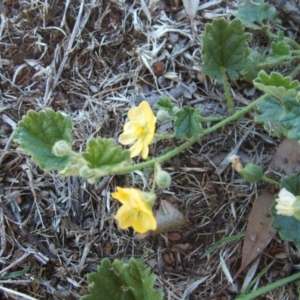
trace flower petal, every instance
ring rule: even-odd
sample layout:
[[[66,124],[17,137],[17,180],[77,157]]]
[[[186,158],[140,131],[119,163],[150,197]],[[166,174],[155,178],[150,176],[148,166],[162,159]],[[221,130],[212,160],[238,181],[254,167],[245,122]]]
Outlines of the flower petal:
[[[278,198],[282,201],[290,203],[292,203],[296,201],[296,197],[293,194],[286,190],[286,188],[282,188],[284,189],[281,189],[278,195]]]
[[[129,204],[131,205],[130,193],[129,189],[128,189],[117,187],[117,191],[111,194],[112,198],[116,199],[117,200],[123,204]]]
[[[143,144],[142,149],[142,157],[143,159],[147,159],[149,152],[149,146],[147,144]]]
[[[149,210],[149,212],[144,212],[146,211],[141,212],[139,216],[135,219],[132,225],[133,229],[137,232],[140,233],[144,233],[150,230],[155,230],[157,227],[157,222],[153,214],[152,210]]]
[[[129,149],[131,153],[131,155],[129,156],[134,157],[136,156],[142,151],[143,147],[143,143],[141,139],[138,139],[134,145]]]
[[[132,208],[128,205],[122,205],[119,209],[117,213],[114,218],[118,221],[118,224],[121,229],[125,229],[132,226],[132,224],[135,222],[136,216],[137,218],[136,214],[132,213]]]

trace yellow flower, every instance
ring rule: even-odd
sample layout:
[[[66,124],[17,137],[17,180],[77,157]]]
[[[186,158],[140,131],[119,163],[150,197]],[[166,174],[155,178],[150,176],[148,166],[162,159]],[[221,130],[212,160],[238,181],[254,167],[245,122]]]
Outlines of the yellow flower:
[[[155,194],[143,192],[137,189],[131,188],[123,188],[117,187],[117,192],[112,193],[112,197],[122,203],[122,204],[114,218],[118,221],[120,229],[125,229],[132,226],[134,230],[139,233],[144,233],[150,230],[155,230],[157,226],[157,223],[149,204],[149,201],[152,205],[155,199]]]
[[[149,146],[152,142],[154,137],[155,129],[156,118],[153,113],[149,105],[146,101],[142,101],[138,107],[134,107],[129,110],[128,115],[129,121],[124,126],[124,131],[119,137],[119,142],[124,145],[128,145],[133,144],[131,148],[129,149],[131,153],[131,157],[134,157],[142,153],[142,158],[145,159],[148,157],[149,150]]]

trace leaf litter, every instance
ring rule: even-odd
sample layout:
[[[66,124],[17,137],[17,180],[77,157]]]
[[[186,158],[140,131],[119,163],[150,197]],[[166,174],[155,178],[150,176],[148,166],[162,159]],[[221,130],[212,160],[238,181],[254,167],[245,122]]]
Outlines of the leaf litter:
[[[160,95],[169,95],[179,106],[188,105],[203,110],[204,114],[224,114],[224,92],[219,84],[199,75],[201,41],[199,37],[204,31],[205,24],[219,17],[233,17],[238,11],[238,3],[217,1],[199,3],[196,15],[189,16],[181,2],[176,0],[164,1],[54,1],[0,1],[1,70],[0,133],[1,156],[0,185],[1,212],[0,226],[1,250],[1,269],[11,273],[27,269],[30,262],[30,269],[12,282],[3,284],[2,297],[19,297],[12,292],[17,292],[27,299],[78,299],[87,293],[87,274],[95,271],[103,259],[140,257],[150,248],[149,255],[145,260],[159,276],[157,287],[165,290],[166,299],[206,299],[228,282],[222,269],[236,275],[243,257],[241,239],[234,239],[227,243],[221,241],[245,232],[253,199],[262,187],[247,184],[227,166],[218,171],[221,162],[232,149],[236,149],[245,162],[256,162],[267,168],[280,141],[269,137],[266,132],[258,127],[253,128],[251,115],[201,140],[188,150],[163,166],[171,173],[173,182],[170,188],[159,192],[158,198],[183,220],[189,219],[176,228],[169,225],[161,232],[137,242],[132,231],[120,231],[112,219],[119,206],[110,197],[116,186],[131,186],[132,175],[103,178],[96,187],[78,178],[60,178],[56,173],[44,173],[27,158],[17,152],[11,138],[14,126],[29,109],[39,110],[49,108],[71,114],[75,129],[72,133],[75,140],[73,148],[79,151],[91,135],[117,139],[129,107],[146,98],[153,99],[152,106]],[[293,258],[297,261],[299,254],[291,247],[287,248],[275,237],[261,254],[261,263],[257,268],[263,268],[276,256],[273,273]],[[242,88],[234,91],[237,105],[250,103],[252,97],[247,97]],[[158,141],[151,150],[161,152],[172,146],[171,141]],[[274,298],[287,299],[288,292],[282,287],[269,294]],[[292,149],[288,145],[281,155],[288,158],[289,168],[299,168],[285,151]],[[295,24],[288,21],[283,24],[290,35],[296,35]],[[271,162],[270,167],[280,177],[285,166]],[[162,75],[157,75],[152,68],[159,60],[164,66]],[[236,292],[228,288],[223,296],[230,300]],[[242,287],[242,273],[235,281],[236,288]],[[196,87],[187,94],[184,89],[196,83]],[[215,244],[214,251],[201,258]],[[135,182],[136,186],[144,186],[141,180]],[[263,42],[263,37],[257,37],[256,43]],[[148,183],[153,178],[145,172]],[[265,276],[262,283],[269,282]],[[223,269],[219,266],[222,257]]]

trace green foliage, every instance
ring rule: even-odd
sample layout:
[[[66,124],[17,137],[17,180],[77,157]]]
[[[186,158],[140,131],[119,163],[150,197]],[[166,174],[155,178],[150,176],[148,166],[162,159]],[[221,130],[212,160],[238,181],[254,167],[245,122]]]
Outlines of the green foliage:
[[[167,97],[160,97],[158,101],[156,102],[155,106],[159,109],[156,115],[158,119],[158,120],[163,121],[170,120],[174,120],[176,112],[180,110],[180,109],[177,105],[173,104],[169,98]]]
[[[262,123],[264,127],[268,132],[273,134],[275,136],[279,136],[286,135],[287,130],[282,125],[279,121],[280,118],[283,113],[282,104],[274,98],[270,96],[269,96],[264,99],[265,100],[259,102],[258,107],[257,115],[255,115],[255,122],[260,123]]]
[[[273,41],[271,45],[271,53],[269,53],[273,56],[279,56],[290,55],[290,47],[287,43],[287,42],[283,40],[281,41],[275,42]]]
[[[25,274],[29,271],[30,267],[30,263],[28,266],[21,270],[8,273],[5,272],[4,274],[0,276],[0,280],[5,280],[9,279],[16,278]]]
[[[168,97],[160,97],[156,103],[155,102],[155,107],[158,107],[156,108],[166,110],[168,111],[172,111],[173,107],[175,106]]]
[[[115,259],[112,263],[106,258],[102,260],[101,264],[98,268],[98,272],[93,272],[88,275],[88,281],[89,285],[88,289],[90,294],[82,297],[81,300],[142,300],[163,300],[163,292],[154,289],[154,284],[157,277],[151,273],[150,269],[145,267],[141,262],[133,258],[128,261],[122,261]]]
[[[294,242],[299,249],[300,247],[300,234],[299,236],[300,228],[300,221],[293,216],[286,216],[277,214],[275,207],[276,203],[275,202],[271,209],[272,214],[274,218],[272,225],[272,227],[278,230],[281,238],[285,240]],[[294,195],[300,195],[300,178],[298,173],[296,175],[282,179],[281,184],[281,189],[285,188]]]
[[[88,140],[86,152],[82,154],[83,158],[87,161],[89,168],[103,168],[107,167],[112,168],[118,168],[120,164],[131,163],[130,155],[130,151],[126,150],[122,150],[122,146],[116,146],[115,141],[111,138],[109,139],[97,137],[99,138],[92,138]]]
[[[99,138],[90,138],[87,143],[87,147],[86,151],[82,153],[82,157],[86,163],[80,167],[79,174],[82,178],[87,178],[90,183],[95,183],[98,178],[111,174],[115,172],[119,169],[127,165],[132,161],[130,157],[130,151],[121,149],[121,146],[116,146],[114,139],[109,139],[97,137]]]
[[[251,51],[247,44],[247,40],[250,40],[252,34],[246,33],[245,34],[241,21],[236,19],[229,23],[223,18],[214,20],[212,24],[207,24],[205,27],[205,32],[202,36],[203,47],[202,50],[203,61],[202,72],[219,81],[222,82],[226,73],[233,79],[238,79],[240,71],[247,66],[250,62],[248,57]]]
[[[259,123],[263,123],[264,128],[267,130],[272,131],[275,136],[279,136],[283,135],[290,139],[300,141],[300,103],[294,98],[287,97],[282,99],[280,102],[271,97],[270,97],[262,101],[258,105],[258,114],[255,118],[255,121]]]
[[[185,106],[181,110],[177,112],[176,117],[174,124],[174,130],[176,139],[177,138],[186,138],[197,137],[203,130],[200,122],[201,120],[201,115],[200,117],[201,112],[200,110]]]
[[[278,99],[281,99],[285,97],[295,97],[297,93],[297,89],[299,88],[299,82],[295,80],[294,81],[289,77],[283,77],[280,73],[276,72],[273,72],[269,75],[264,71],[263,70],[259,72],[258,76],[259,77],[254,80],[254,84],[257,88],[274,97]]]
[[[264,63],[265,63],[266,59],[262,54],[256,51],[252,51],[249,56],[250,61],[240,72],[244,80],[250,83],[254,82],[253,81],[257,76],[259,72],[262,68],[261,64]]]
[[[276,21],[277,11],[276,13],[276,8],[271,6],[268,4],[264,3],[264,0],[247,0],[244,6],[239,6],[237,15],[235,16],[238,18],[242,21],[244,26],[251,28],[256,30],[266,26],[265,23],[274,22]]]
[[[70,133],[72,129],[72,124],[70,116],[66,116],[59,112],[55,112],[51,109],[46,109],[45,111],[37,112],[30,110],[22,119],[15,130],[13,137],[14,141],[21,146],[17,149],[22,152],[31,156],[33,161],[37,163],[44,171],[57,170],[61,170],[66,166],[70,159],[70,156],[62,157],[58,157],[53,154],[52,149],[55,143],[62,140],[71,146],[72,144]]]

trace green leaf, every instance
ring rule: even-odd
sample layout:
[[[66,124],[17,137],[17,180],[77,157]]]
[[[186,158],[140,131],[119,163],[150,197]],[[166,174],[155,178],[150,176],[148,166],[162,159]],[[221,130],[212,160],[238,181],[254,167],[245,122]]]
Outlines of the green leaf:
[[[146,268],[143,264],[134,258],[130,258],[128,264],[123,263],[119,260],[115,260],[113,264],[119,272],[121,276],[125,281],[127,286],[133,295],[133,299],[140,300],[138,299],[149,300],[158,299],[163,300],[163,292],[155,290],[154,287],[156,276],[153,274],[151,274],[150,268]]]
[[[207,24],[205,27],[205,32],[202,36],[203,47],[202,52],[203,61],[202,72],[221,82],[223,81],[224,71],[233,79],[238,79],[239,73],[250,61],[248,57],[251,51],[246,42],[246,41],[251,39],[251,34],[245,33],[241,21],[236,19],[229,23],[223,18],[214,20],[212,24]]]
[[[283,98],[280,102],[271,97],[269,97],[258,104],[258,114],[255,118],[255,122],[262,123],[265,129],[272,132],[275,136],[279,136],[283,135],[288,138],[300,142],[300,103],[294,98],[287,97]]]
[[[88,288],[90,294],[85,296],[81,297],[81,300],[103,300],[107,299],[116,300],[128,300],[132,299],[130,296],[130,292],[124,289],[125,285],[124,281],[114,269],[111,265],[109,258],[104,258],[102,261],[100,266],[98,266],[98,271],[88,274],[87,279],[89,285]]]
[[[284,135],[287,137],[293,140],[298,140],[300,143],[300,103],[293,98],[283,98],[282,101],[284,108],[284,112],[279,119],[280,124],[281,124],[288,129],[286,134]]]
[[[258,123],[262,123],[264,127],[268,132],[273,134],[275,136],[280,136],[285,135],[286,130],[287,129],[281,125],[283,124],[280,124],[279,119],[284,112],[282,108],[282,106],[279,101],[270,96],[269,96],[264,100],[259,102],[258,107],[257,115],[256,115],[254,120]]]
[[[27,273],[28,272],[30,268],[30,263],[28,266],[21,270],[12,272],[10,273],[4,273],[4,274],[0,276],[0,280],[5,280],[18,277],[23,275]]]
[[[278,230],[281,238],[285,240],[294,242],[299,249],[300,247],[300,221],[296,219],[296,218],[292,216],[288,216],[278,215],[275,208],[276,203],[275,202],[271,209],[272,214],[274,218],[272,225],[272,227]],[[281,189],[286,188],[290,192],[295,195],[300,195],[300,178],[298,173],[295,176],[289,177],[284,178],[281,183]]]
[[[174,120],[176,112],[180,110],[178,106],[172,103],[170,99],[167,97],[160,97],[156,103],[155,106],[156,107],[159,109],[156,115],[159,121]]]
[[[277,43],[273,41],[271,45],[271,53],[269,53],[273,56],[279,56],[290,55],[290,47],[285,40],[284,40],[277,42]]]
[[[293,81],[292,81],[291,77],[283,77],[280,73],[276,72],[271,72],[270,76],[264,71],[263,70],[259,72],[258,77],[253,82],[256,87],[261,90],[268,94],[273,96],[278,99],[281,99],[285,97],[296,97],[297,93],[297,89],[299,88],[299,82],[295,80]]]
[[[168,97],[160,97],[156,103],[155,102],[155,107],[159,109],[167,110],[168,111],[172,111],[173,107],[175,106]]]
[[[94,183],[97,178],[110,174],[114,172],[128,164],[132,161],[130,157],[130,151],[126,150],[123,150],[121,146],[116,146],[114,140],[110,138],[111,139],[102,138],[98,137],[89,139],[87,143],[87,147],[86,151],[82,153],[82,156],[87,163],[87,165],[82,167],[79,173],[80,177],[88,178],[90,183]]]
[[[254,51],[250,53],[249,57],[250,61],[240,72],[243,77],[244,80],[250,83],[254,82],[253,81],[257,76],[260,70],[262,69],[261,64],[265,62],[266,58],[260,53],[256,51]]]
[[[236,16],[238,18],[243,22],[244,26],[251,28],[256,30],[266,26],[264,22],[275,22],[276,17],[277,15],[276,8],[271,6],[267,4],[262,0],[247,0],[244,6],[239,6],[238,8],[238,12]]]
[[[175,137],[178,138],[186,138],[197,137],[203,130],[200,122],[201,118],[200,115],[201,111],[200,110],[185,106],[181,110],[177,112],[175,122],[174,121]]]
[[[88,275],[88,281],[89,285],[88,289],[90,294],[82,297],[81,300],[141,300],[139,299],[148,300],[163,300],[163,292],[155,290],[153,287],[156,279],[155,275],[151,273],[150,269],[145,267],[141,262],[133,258],[128,261],[122,261],[115,259],[113,263],[110,263],[108,258],[103,259],[101,264],[98,268],[98,272],[94,272]]]
[[[70,116],[65,116],[59,112],[55,112],[51,109],[46,109],[45,111],[37,112],[30,110],[22,119],[15,130],[13,137],[14,141],[21,146],[17,149],[22,152],[31,156],[33,161],[39,165],[44,171],[57,170],[61,170],[66,166],[70,159],[70,156],[62,157],[57,157],[52,152],[52,148],[57,141],[63,140],[71,146],[72,142],[70,134],[72,127],[72,122]]]
[[[107,139],[98,137],[99,138],[90,138],[87,143],[87,147],[86,152],[82,153],[83,158],[88,162],[88,167],[93,168],[102,168],[105,166],[116,166],[120,164],[127,163],[131,163],[130,155],[130,151],[126,150],[123,150],[121,146],[116,146],[115,141],[111,138]]]

